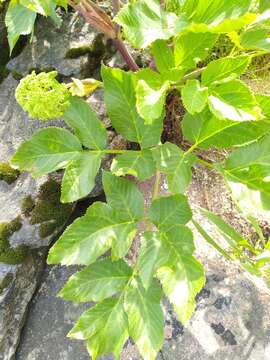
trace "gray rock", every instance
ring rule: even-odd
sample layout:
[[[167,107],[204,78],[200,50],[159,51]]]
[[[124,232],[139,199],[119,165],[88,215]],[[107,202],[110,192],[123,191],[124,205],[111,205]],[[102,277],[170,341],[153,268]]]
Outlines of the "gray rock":
[[[44,70],[53,69],[57,70],[61,75],[68,78],[73,77],[80,77],[89,73],[95,68],[99,60],[98,55],[101,56],[104,50],[100,36],[97,41],[98,34],[76,13],[63,14],[63,21],[61,27],[57,28],[50,19],[41,18],[36,26],[35,33],[32,44],[28,44],[19,56],[11,60],[8,64],[8,69],[24,76],[32,69]],[[79,53],[75,51],[78,47],[82,50]]]

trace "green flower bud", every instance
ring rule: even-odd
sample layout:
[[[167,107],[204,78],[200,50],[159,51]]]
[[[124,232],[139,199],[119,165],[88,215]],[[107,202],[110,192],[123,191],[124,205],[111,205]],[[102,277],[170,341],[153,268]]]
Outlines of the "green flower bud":
[[[37,118],[41,120],[47,120],[61,117],[70,105],[69,101],[70,93],[64,84],[60,84],[55,78],[58,72],[54,71],[47,73],[43,72],[37,75],[34,71],[32,73],[21,80],[16,90],[15,96],[17,101],[23,109],[24,111],[28,112],[31,118]]]

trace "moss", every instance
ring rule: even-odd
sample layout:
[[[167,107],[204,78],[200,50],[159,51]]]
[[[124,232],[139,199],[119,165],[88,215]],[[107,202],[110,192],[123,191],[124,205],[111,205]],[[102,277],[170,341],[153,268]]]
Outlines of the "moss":
[[[13,279],[13,274],[11,273],[7,273],[0,283],[0,295],[2,294],[5,289],[9,286]]]
[[[20,174],[20,172],[16,169],[12,168],[9,164],[10,163],[0,162],[0,180],[2,180],[9,184],[11,184],[15,181],[16,181]]]
[[[30,195],[26,197],[22,200],[21,207],[22,213],[25,217],[29,217],[31,214],[31,213],[35,206],[35,203],[31,196]]]
[[[61,192],[61,187],[59,183],[51,177],[48,181],[41,186],[40,190],[36,204],[31,213],[30,224],[40,224],[39,233],[40,237],[44,238],[52,234],[60,227],[65,224],[71,213],[73,206],[72,204],[63,204],[60,202]]]
[[[21,223],[21,219],[22,218],[18,217],[10,222],[5,222],[0,224],[0,262],[2,262],[13,265],[23,262],[28,252],[28,248],[23,245],[14,248],[10,246],[9,239],[11,235],[20,229],[22,225]]]
[[[93,50],[93,46],[91,45],[85,45],[75,48],[71,48],[66,51],[65,57],[71,59],[77,58],[81,56],[85,55],[92,52]]]

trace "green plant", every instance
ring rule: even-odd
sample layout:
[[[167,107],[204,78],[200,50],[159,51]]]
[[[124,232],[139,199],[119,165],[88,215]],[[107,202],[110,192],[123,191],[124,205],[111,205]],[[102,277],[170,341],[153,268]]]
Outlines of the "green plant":
[[[105,127],[95,113],[81,97],[69,96],[69,106],[62,116],[73,132],[55,127],[42,129],[21,145],[11,162],[21,170],[29,171],[36,177],[61,169],[65,170],[62,183],[61,201],[65,203],[75,201],[89,194],[95,183],[95,178],[106,155],[114,155],[110,171],[103,171],[102,178],[107,203],[97,202],[90,206],[86,214],[69,226],[49,252],[48,264],[85,265],[84,269],[71,277],[59,295],[63,298],[77,302],[93,301],[98,303],[83,314],[69,334],[73,338],[86,340],[89,352],[94,360],[102,354],[113,353],[118,360],[128,336],[132,337],[144,359],[154,360],[163,343],[164,335],[164,320],[161,304],[162,290],[172,303],[180,321],[184,324],[188,322],[196,306],[195,296],[205,284],[204,268],[193,254],[195,249],[192,232],[187,224],[191,221],[206,240],[227,258],[239,261],[246,270],[269,281],[269,242],[261,235],[259,226],[252,216],[254,208],[267,218],[270,207],[269,171],[270,167],[270,96],[254,94],[240,78],[248,69],[251,60],[269,52],[269,8],[264,1],[236,0],[187,0],[167,2],[167,9],[156,0],[135,0],[119,9],[119,2],[114,0],[114,22],[90,0],[69,2],[87,21],[113,39],[131,71],[124,71],[103,65],[101,72],[106,106],[113,128],[127,140],[138,145],[129,150],[107,148],[107,135]],[[222,174],[240,209],[246,214],[261,236],[255,247],[216,215],[204,210],[203,214],[218,227],[230,246],[229,250],[224,248],[208,235],[194,219],[185,193],[191,182],[192,168],[197,162]],[[166,108],[165,103],[167,95],[172,90],[180,93],[186,112],[181,123],[184,138],[192,144],[186,152],[171,142],[160,142]],[[219,37],[228,35],[235,45],[230,55],[213,61],[203,68],[199,66],[209,55]],[[153,57],[151,68],[139,69],[122,40],[122,35],[134,48],[149,49]],[[124,175],[132,175],[141,182],[155,176],[152,202],[149,209],[145,209],[143,196],[133,181],[126,179]],[[222,149],[235,148],[223,162],[212,163],[201,158],[198,150],[212,147]],[[140,222],[145,223],[145,230],[140,239],[141,245],[135,264],[127,258]],[[161,173],[166,176],[170,195],[161,198],[159,192]],[[83,97],[89,80],[67,85]],[[58,105],[51,102],[50,113],[57,113]],[[56,4],[66,5],[65,1],[51,3],[53,10]],[[20,0],[15,6],[24,6]],[[16,94],[20,98],[20,85]],[[102,258],[109,250],[110,256]]]

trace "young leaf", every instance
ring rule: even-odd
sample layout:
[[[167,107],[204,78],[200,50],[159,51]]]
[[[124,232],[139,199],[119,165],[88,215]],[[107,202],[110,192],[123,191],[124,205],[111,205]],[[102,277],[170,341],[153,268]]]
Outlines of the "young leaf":
[[[136,344],[142,356],[146,359],[152,360],[156,358],[156,356],[162,345],[164,340],[164,317],[160,303],[161,297],[161,290],[159,284],[154,280],[147,291],[144,289],[140,281],[134,279],[128,288],[126,292],[124,304],[126,312],[128,316],[129,330],[130,335]]]
[[[61,197],[61,201],[65,203],[68,202],[72,202],[82,198],[86,196],[91,192],[95,185],[95,179],[98,172],[100,168],[103,155],[100,153],[88,153],[86,152],[81,154],[79,158],[70,162],[66,169],[62,182]]]
[[[174,308],[180,320],[183,324],[187,323],[194,311],[196,304],[195,298],[199,291],[201,290],[205,283],[204,271],[202,265],[191,255],[194,248],[192,234],[189,240],[190,245],[189,249],[184,249],[181,240],[181,234],[177,229],[177,228],[162,234],[163,243],[170,255],[169,262],[157,270],[157,276],[161,283],[164,291],[170,301],[174,306]]]
[[[162,231],[168,231],[178,225],[184,225],[192,219],[192,213],[186,197],[180,194],[174,195],[160,198],[153,201],[150,208],[149,215],[152,222]]]
[[[219,148],[229,148],[236,145],[241,145],[255,140],[270,132],[270,123],[263,121],[246,121],[240,122],[224,119],[221,120],[214,117],[208,110],[196,115],[185,114],[182,124],[182,130],[185,138],[193,143],[197,146],[206,149],[212,146]]]
[[[128,216],[122,217],[108,205],[100,202],[97,202],[88,208],[86,215],[74,221],[66,230],[50,250],[48,258],[48,264],[55,264],[60,263],[64,265],[70,265],[74,264],[83,265],[88,265],[96,261],[96,259],[102,255],[113,246],[113,260],[117,260],[126,255],[137,231],[135,222],[129,219]]]
[[[264,116],[267,118],[270,118],[270,96],[264,95],[256,95],[256,100],[260,107]]]
[[[102,179],[107,202],[113,209],[117,211],[118,215],[128,219],[132,221],[136,221],[142,218],[144,213],[144,200],[142,194],[138,189],[134,183],[125,179],[115,176],[108,172],[104,171]]]
[[[142,148],[148,148],[157,145],[160,140],[162,129],[162,118],[157,119],[151,124],[146,124],[137,112],[136,103],[135,88],[137,83],[136,79],[136,75],[129,72],[125,72],[119,69],[113,69],[103,66],[102,69],[102,76],[104,83],[104,87],[105,93],[104,93],[107,110],[114,128],[128,140],[139,143]]]
[[[125,36],[132,45],[137,48],[144,48],[148,46],[157,39],[168,39],[178,33],[182,29],[187,26],[187,20],[182,16],[178,17],[173,13],[166,12],[160,5],[158,0],[142,0],[125,5],[114,19],[118,24],[122,26]]]
[[[208,93],[208,88],[206,87],[201,87],[201,85],[199,81],[195,79],[193,80],[188,80],[185,85],[182,89],[181,91],[183,103],[187,111],[191,114],[199,113],[202,112],[205,107],[207,103]]]
[[[123,290],[125,287],[132,274],[132,269],[122,260],[113,263],[108,257],[107,259],[101,260],[91,265],[71,276],[59,294],[64,299],[76,302],[86,302],[91,301],[98,302],[110,297]]]
[[[31,139],[23,143],[12,158],[12,163],[20,169],[31,172],[34,177],[42,176],[59,169],[66,167],[71,160],[78,159],[81,155],[82,148],[78,139],[68,131],[64,129],[53,127],[49,127],[39,131],[33,135]]]
[[[184,32],[175,38],[174,47],[175,66],[180,66],[187,70],[195,68],[198,63],[206,58],[209,52],[214,45],[216,41],[218,36],[215,34],[205,32],[201,33],[191,32]]]
[[[10,49],[10,53],[11,53],[18,40],[21,35],[28,35],[32,33],[34,28],[34,24],[36,19],[36,13],[30,10],[19,3],[15,0],[12,0],[9,5],[7,13],[6,12],[5,22],[8,32],[8,40]]]
[[[168,142],[156,148],[153,152],[156,162],[158,169],[166,175],[170,192],[174,194],[175,193],[184,193],[191,182],[192,174],[191,170],[192,166],[196,160],[195,156],[191,154],[185,154],[180,148],[175,145]]]
[[[222,84],[212,89],[212,91],[208,99],[210,109],[214,116],[220,119],[227,119],[235,121],[246,121],[257,120],[263,117],[260,109],[253,95],[247,85],[245,85],[242,81],[238,80],[234,80],[229,82]]]
[[[202,84],[206,86],[213,84],[224,83],[235,79],[245,72],[250,62],[250,57],[243,55],[244,56],[232,57],[228,57],[216,60],[209,63],[205,69],[202,74]]]
[[[111,172],[117,176],[132,175],[136,177],[140,180],[143,181],[153,176],[156,170],[155,162],[152,155],[151,151],[147,149],[140,151],[129,151],[125,153],[114,158],[111,167]]]
[[[94,111],[90,107],[84,100],[77,97],[71,97],[70,102],[70,106],[64,115],[64,119],[67,124],[74,130],[76,135],[80,140],[85,147],[92,149],[102,149],[106,147],[107,139],[105,126],[103,124],[97,117]]]
[[[128,338],[128,323],[126,314],[124,309],[123,302],[123,298],[121,297],[118,299],[111,299],[107,300],[106,304],[107,316],[102,323],[98,321],[98,316],[102,309],[100,308],[91,316],[96,320],[95,323],[98,327],[94,329],[95,333],[92,337],[88,338],[87,346],[90,354],[93,360],[96,360],[99,355],[107,354],[112,353],[115,357],[118,360],[120,359],[120,354],[123,347]],[[96,306],[101,306],[104,302],[103,303]],[[111,307],[111,310],[108,309]]]

